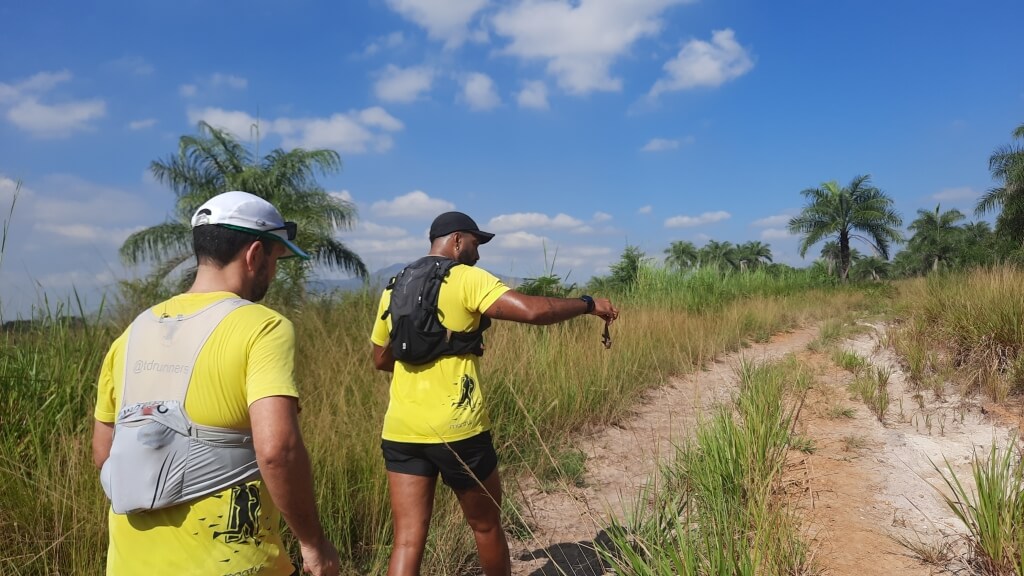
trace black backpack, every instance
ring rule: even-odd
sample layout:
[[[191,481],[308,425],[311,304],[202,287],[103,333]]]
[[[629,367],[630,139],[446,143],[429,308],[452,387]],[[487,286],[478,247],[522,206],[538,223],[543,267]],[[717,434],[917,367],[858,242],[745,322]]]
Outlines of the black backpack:
[[[452,267],[460,264],[448,258],[433,256],[427,256],[416,261],[406,267],[390,281],[386,288],[391,291],[390,305],[380,319],[391,317],[390,345],[395,359],[413,365],[426,364],[442,356],[472,354],[483,356],[483,333],[490,325],[490,319],[485,316],[481,316],[479,329],[471,332],[453,332],[443,326],[438,317],[438,301],[441,285]]]

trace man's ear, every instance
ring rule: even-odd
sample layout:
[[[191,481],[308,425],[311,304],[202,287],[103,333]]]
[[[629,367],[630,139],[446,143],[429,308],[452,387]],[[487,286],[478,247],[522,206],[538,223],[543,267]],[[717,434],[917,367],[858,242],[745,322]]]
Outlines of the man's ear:
[[[256,270],[259,266],[261,261],[265,258],[265,248],[262,242],[256,241],[249,245],[244,250],[244,263],[247,270],[252,271]]]

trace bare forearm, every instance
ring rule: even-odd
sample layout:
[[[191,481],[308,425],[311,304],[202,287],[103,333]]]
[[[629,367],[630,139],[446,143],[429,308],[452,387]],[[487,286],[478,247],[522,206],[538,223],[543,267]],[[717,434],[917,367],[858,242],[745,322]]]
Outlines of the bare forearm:
[[[510,289],[503,294],[483,312],[490,318],[505,320],[537,325],[546,325],[561,322],[581,315],[592,314],[600,317],[609,322],[617,318],[618,312],[608,299],[585,296],[580,298],[560,298],[526,295]]]
[[[499,299],[487,312],[488,316],[494,319],[512,320],[537,325],[548,325],[564,321],[587,313],[587,304],[582,300],[573,298],[531,297],[527,299],[522,298],[512,299]]]
[[[92,442],[93,461],[97,468],[101,468],[105,462],[109,457],[113,439],[114,425],[110,423],[95,421]]]
[[[294,442],[270,455],[257,456],[262,477],[272,498],[292,532],[301,543],[308,546],[317,546],[325,537],[318,517],[313,488],[311,464],[307,451],[300,440]]]
[[[374,344],[372,347],[372,354],[374,366],[378,370],[388,372],[394,372],[395,359],[392,352],[390,345],[386,346],[381,346]]]

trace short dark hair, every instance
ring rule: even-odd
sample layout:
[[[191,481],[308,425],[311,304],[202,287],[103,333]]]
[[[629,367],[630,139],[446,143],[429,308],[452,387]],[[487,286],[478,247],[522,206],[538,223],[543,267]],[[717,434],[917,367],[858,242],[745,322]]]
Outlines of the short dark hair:
[[[192,229],[193,235],[193,249],[196,256],[197,264],[209,263],[221,269],[231,262],[241,251],[254,242],[261,242],[265,250],[270,250],[269,240],[255,235],[217,225],[208,224],[198,226]]]

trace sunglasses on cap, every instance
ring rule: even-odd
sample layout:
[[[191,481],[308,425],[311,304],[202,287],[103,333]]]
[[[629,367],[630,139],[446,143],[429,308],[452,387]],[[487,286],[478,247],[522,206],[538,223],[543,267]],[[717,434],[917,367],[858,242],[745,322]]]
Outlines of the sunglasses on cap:
[[[263,231],[235,225],[227,224],[219,224],[224,227],[258,236],[273,239],[280,239],[290,241],[294,241],[297,235],[297,223],[293,222],[285,222],[283,226]]]

